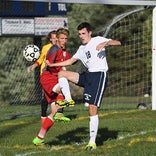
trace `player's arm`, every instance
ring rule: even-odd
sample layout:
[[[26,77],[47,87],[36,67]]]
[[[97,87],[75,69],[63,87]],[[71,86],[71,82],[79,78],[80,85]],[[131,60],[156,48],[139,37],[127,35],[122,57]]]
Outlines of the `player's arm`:
[[[103,42],[98,45],[97,44],[96,50],[98,50],[98,51],[108,46],[117,46],[121,45],[121,42],[117,40],[108,40],[110,41]]]
[[[55,63],[51,63],[47,60],[44,62],[48,65],[47,66],[53,67],[58,66],[66,66],[71,65],[77,61],[76,59],[72,57],[72,58],[69,59],[62,62]]]
[[[39,67],[38,63],[35,62],[35,63],[27,68],[28,73],[33,71],[38,65]]]

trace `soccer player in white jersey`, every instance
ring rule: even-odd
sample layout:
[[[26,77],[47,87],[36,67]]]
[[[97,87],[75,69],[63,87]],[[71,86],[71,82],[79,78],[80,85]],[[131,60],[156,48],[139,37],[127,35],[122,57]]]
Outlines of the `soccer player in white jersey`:
[[[98,36],[96,37],[92,37],[92,30],[90,24],[86,22],[82,22],[77,28],[80,40],[81,40],[82,44],[74,55],[69,59],[65,61],[58,63],[50,64],[47,60],[46,63],[47,65],[52,67],[57,66],[66,66],[71,65],[76,62],[76,61],[81,60],[83,64],[87,67],[88,71],[81,74],[77,73],[78,72],[66,71],[60,71],[58,77],[59,75],[59,80],[60,88],[62,88],[62,93],[65,95],[70,94],[70,89],[67,80],[68,80],[82,87],[84,87],[84,95],[83,93],[84,102],[89,104],[89,108],[88,106],[90,119],[89,125],[90,131],[90,138],[89,142],[86,147],[87,150],[91,150],[96,149],[96,138],[98,130],[99,119],[98,114],[98,108],[100,107],[103,94],[106,86],[107,80],[107,73],[108,67],[106,58],[105,47],[108,46],[116,46],[121,45],[120,41],[116,40],[109,39],[102,37]]]

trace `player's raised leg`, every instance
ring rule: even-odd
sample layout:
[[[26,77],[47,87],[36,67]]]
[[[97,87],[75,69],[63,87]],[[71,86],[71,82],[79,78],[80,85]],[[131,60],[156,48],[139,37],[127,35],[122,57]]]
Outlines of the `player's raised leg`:
[[[58,77],[60,88],[62,92],[65,97],[65,100],[61,100],[56,102],[56,104],[62,107],[74,106],[75,104],[74,100],[72,99],[69,85],[68,80],[74,83],[77,83],[78,82],[79,74],[75,72],[67,71],[60,71],[58,75]]]

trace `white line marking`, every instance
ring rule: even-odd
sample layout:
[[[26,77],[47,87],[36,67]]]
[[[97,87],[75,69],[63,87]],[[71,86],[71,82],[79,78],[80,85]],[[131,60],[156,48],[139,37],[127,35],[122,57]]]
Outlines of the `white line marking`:
[[[40,153],[42,151],[35,151],[33,152],[28,152],[24,154],[17,154],[14,156],[27,156],[33,154]]]
[[[141,131],[140,133],[128,134],[124,136],[122,136],[122,135],[117,138],[117,140],[120,140],[131,137],[136,136],[142,135],[153,132],[156,132],[156,130],[152,130],[148,131]]]

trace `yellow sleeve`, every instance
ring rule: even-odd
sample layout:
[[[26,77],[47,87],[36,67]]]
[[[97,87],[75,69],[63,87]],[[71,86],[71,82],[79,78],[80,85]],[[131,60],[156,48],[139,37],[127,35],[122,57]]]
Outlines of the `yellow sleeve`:
[[[41,65],[45,59],[47,52],[50,48],[52,46],[51,42],[50,44],[48,44],[42,47],[41,53],[39,59],[36,61],[38,65]]]
[[[50,42],[49,44],[48,44],[44,46],[43,47],[41,51],[41,53],[39,59],[35,62],[39,65],[41,65],[40,74],[41,74],[44,67],[45,67],[45,63],[44,62],[46,58],[47,53],[50,48],[52,45]]]

